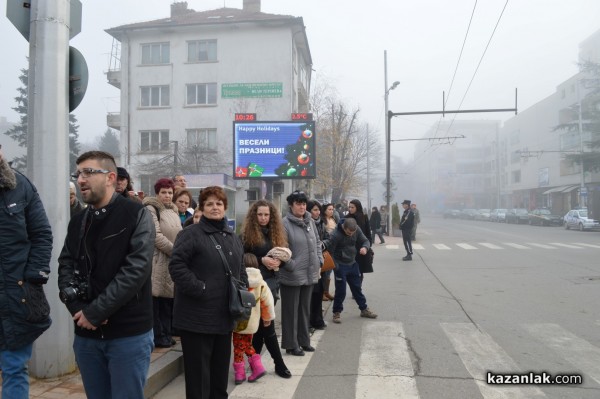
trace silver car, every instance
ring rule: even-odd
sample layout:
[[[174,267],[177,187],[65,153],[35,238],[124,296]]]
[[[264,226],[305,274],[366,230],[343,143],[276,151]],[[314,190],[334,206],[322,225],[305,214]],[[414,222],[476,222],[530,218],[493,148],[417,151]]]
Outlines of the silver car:
[[[567,230],[571,228],[577,229],[581,231],[588,230],[596,229],[600,229],[600,221],[589,218],[587,209],[573,209],[568,212],[564,217],[564,226]]]

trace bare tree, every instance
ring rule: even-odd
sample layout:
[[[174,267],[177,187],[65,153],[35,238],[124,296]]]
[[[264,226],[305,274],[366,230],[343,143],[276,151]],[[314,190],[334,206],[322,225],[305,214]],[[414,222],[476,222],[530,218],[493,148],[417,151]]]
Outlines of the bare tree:
[[[359,195],[364,193],[364,189],[367,179],[367,151],[371,162],[370,167],[377,166],[376,160],[380,159],[381,147],[371,131],[359,120],[360,109],[349,110],[347,106],[338,99],[334,91],[326,85],[317,85],[311,98],[312,109],[318,128],[317,143],[318,158],[317,165],[317,178],[314,185],[314,191],[318,193],[323,197],[330,197],[332,202],[336,203],[348,195]]]

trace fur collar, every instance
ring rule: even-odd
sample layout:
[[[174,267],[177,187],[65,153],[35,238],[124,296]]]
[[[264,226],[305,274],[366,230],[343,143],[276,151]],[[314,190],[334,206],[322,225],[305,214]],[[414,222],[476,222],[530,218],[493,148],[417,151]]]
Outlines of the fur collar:
[[[0,189],[6,189],[11,190],[15,189],[17,184],[16,181],[15,173],[8,164],[4,158],[0,162]]]

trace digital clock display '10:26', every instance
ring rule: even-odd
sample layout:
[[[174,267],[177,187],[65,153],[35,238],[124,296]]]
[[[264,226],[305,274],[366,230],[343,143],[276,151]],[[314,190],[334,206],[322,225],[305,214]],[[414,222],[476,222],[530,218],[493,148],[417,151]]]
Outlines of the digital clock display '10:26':
[[[234,118],[235,121],[256,121],[256,113],[235,113]]]

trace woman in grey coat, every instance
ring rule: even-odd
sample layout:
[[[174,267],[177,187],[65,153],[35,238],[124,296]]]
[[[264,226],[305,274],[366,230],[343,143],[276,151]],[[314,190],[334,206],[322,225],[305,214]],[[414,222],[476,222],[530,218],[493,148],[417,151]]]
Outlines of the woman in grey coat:
[[[321,242],[317,233],[315,224],[309,212],[306,211],[307,195],[301,191],[295,191],[287,197],[289,212],[283,221],[287,236],[289,247],[292,252],[291,260],[281,265],[279,270],[282,320],[282,347],[286,349],[286,353],[298,356],[303,356],[305,351],[311,352],[315,350],[310,344],[309,324],[310,304],[313,286],[318,281],[320,268],[323,263],[323,258],[321,250]]]

